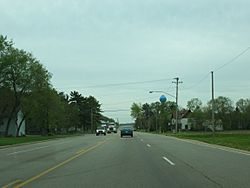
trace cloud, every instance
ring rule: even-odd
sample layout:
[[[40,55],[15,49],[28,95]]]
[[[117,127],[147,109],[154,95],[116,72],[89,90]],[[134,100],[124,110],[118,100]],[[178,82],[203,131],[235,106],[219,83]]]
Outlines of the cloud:
[[[220,66],[249,46],[250,36],[249,13],[250,2],[243,0],[236,1],[230,0],[213,0],[207,1],[193,0],[189,1],[177,0],[77,0],[72,1],[64,0],[53,1],[49,0],[11,0],[1,0],[0,4],[2,8],[0,14],[1,20],[0,33],[13,39],[17,47],[30,51],[53,73],[52,83],[58,88],[68,86],[83,86],[136,81],[152,80],[179,76],[184,82],[180,89],[192,86],[212,70]],[[85,87],[79,89],[87,95],[89,93],[98,97],[103,101],[103,108],[112,108],[111,103],[116,103],[120,109],[129,108],[130,102],[124,103],[124,101],[146,102],[149,89],[173,90],[171,81],[145,85],[90,89]],[[246,54],[230,65],[215,73],[217,94],[231,96],[236,100],[237,96],[242,97],[242,93],[249,93],[250,88],[244,87],[248,85],[249,77],[248,71],[250,67],[249,60],[250,54]],[[195,96],[202,98],[206,103],[210,98],[209,90],[210,84],[209,77],[190,90],[184,90],[180,92],[180,103],[185,106],[186,101]],[[128,112],[122,112],[122,120],[130,119]],[[125,93],[122,95],[115,95],[118,93]],[[154,101],[151,97],[148,101]]]

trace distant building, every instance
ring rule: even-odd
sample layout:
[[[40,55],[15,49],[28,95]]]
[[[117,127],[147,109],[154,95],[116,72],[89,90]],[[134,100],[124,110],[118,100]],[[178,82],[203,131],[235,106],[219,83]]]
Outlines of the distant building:
[[[209,130],[214,131],[212,130],[219,131],[223,131],[224,130],[222,120],[216,120],[214,124],[214,128],[211,121],[212,120],[208,120],[204,122],[203,125],[205,129],[205,130]]]
[[[124,123],[120,124],[120,127],[124,126],[127,127],[134,127],[132,128],[136,129],[135,124],[136,123]]]
[[[181,130],[191,130],[191,124],[189,120],[190,120],[190,119],[189,115],[190,117],[191,111],[189,110],[184,109],[178,112],[178,129]],[[172,129],[175,129],[176,119],[176,113],[173,113],[172,116],[172,127],[173,125]]]
[[[134,123],[121,123],[120,126],[134,126],[136,124]]]
[[[24,115],[23,114],[20,110],[15,116],[14,115],[12,119],[11,119],[9,127],[8,136],[16,136],[18,128],[16,125],[16,121],[18,126],[19,124],[20,126],[20,128],[18,136],[24,136],[25,134],[25,120],[23,120]],[[8,120],[9,118],[5,116],[0,119],[0,135],[3,136],[4,136],[7,124],[8,124]]]

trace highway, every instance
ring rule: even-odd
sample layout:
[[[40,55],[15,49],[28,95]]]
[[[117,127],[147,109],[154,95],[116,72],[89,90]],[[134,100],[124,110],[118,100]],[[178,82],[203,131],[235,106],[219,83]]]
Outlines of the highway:
[[[213,188],[217,187],[234,188],[250,188],[250,153],[233,149],[205,144],[199,142],[183,140],[165,136],[145,133],[134,132],[134,138],[126,137],[120,138],[119,133],[102,136],[89,135],[66,138],[31,144],[0,149],[0,186],[5,188],[9,187],[62,188],[75,187],[106,188],[151,188],[155,187],[182,188]]]

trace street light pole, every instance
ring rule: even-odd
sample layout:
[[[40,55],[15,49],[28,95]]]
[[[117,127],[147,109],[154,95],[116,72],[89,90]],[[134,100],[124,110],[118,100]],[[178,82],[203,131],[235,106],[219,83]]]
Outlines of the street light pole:
[[[152,91],[149,91],[149,93],[155,93],[155,92],[159,93],[163,93],[174,98],[175,100],[176,98],[177,97],[173,95],[164,91],[156,90]]]

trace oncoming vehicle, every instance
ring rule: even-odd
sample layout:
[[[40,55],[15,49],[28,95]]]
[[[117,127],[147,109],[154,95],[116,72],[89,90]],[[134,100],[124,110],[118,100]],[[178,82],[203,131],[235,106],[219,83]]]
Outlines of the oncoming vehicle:
[[[121,137],[125,136],[129,136],[133,137],[133,128],[129,127],[125,127],[121,128]]]
[[[112,124],[108,126],[107,134],[108,133],[113,133],[111,132],[116,133],[117,133],[117,129],[116,129],[115,125]]]
[[[105,136],[106,136],[106,129],[104,127],[100,127],[96,129],[96,136],[100,135],[101,134]]]

